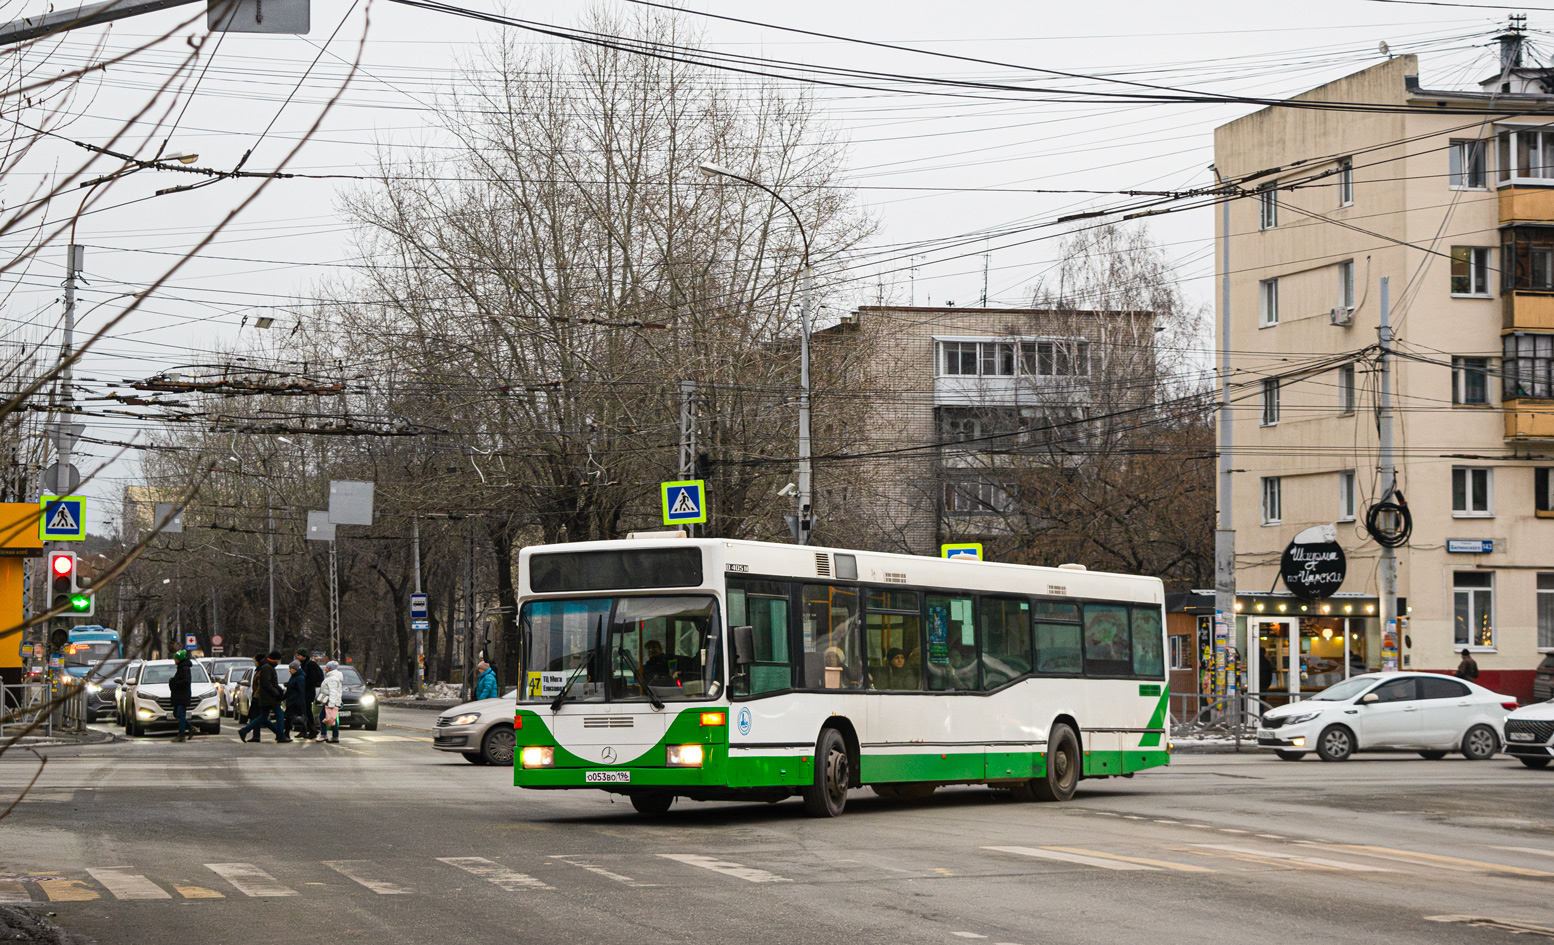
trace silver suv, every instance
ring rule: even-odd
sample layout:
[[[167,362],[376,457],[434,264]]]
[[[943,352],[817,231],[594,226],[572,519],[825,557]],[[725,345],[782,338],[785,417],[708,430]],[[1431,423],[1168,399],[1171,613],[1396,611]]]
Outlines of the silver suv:
[[[125,679],[125,732],[132,736],[146,735],[152,728],[178,728],[168,684],[172,677],[176,664],[174,660],[153,660],[142,663],[134,682]],[[220,734],[220,722],[217,703],[217,692],[204,666],[196,662],[190,665],[191,694],[192,700],[187,716],[192,728],[201,733]]]

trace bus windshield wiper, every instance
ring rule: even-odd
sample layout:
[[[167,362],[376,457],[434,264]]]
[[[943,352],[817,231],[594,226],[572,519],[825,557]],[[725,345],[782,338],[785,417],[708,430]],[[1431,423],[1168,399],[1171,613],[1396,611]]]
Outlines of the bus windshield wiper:
[[[585,675],[587,670],[586,661],[582,666],[576,667],[564,686],[557,696],[551,703],[550,707],[553,713],[559,710],[579,675]],[[597,646],[598,635],[603,631],[604,618],[602,614],[597,621],[595,641]]]
[[[647,696],[653,706],[657,709],[663,709],[665,706],[661,699],[656,695],[645,681],[635,662],[623,645],[618,645],[617,652],[631,670],[640,688]]]

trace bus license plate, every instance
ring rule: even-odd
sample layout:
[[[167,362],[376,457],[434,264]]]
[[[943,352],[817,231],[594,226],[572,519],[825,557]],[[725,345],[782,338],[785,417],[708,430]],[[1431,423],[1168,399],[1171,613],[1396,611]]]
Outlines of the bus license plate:
[[[585,783],[630,783],[630,771],[587,771],[585,775]]]

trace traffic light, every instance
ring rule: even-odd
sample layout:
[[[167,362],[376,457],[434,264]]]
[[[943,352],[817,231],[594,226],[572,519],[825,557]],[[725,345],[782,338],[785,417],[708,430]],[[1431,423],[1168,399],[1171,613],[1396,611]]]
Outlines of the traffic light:
[[[77,556],[72,552],[51,552],[48,557],[51,586],[51,610],[64,606],[68,608],[62,616],[92,616],[95,610],[95,596],[82,590],[78,570]]]

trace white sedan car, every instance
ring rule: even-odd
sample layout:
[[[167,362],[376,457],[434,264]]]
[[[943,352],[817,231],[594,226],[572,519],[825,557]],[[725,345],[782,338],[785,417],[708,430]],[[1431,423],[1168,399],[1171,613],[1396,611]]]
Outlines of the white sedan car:
[[[1554,699],[1521,708],[1510,714],[1505,722],[1506,751],[1528,768],[1545,768],[1554,758]]]
[[[1273,750],[1282,760],[1297,760],[1313,749],[1323,761],[1346,761],[1354,752],[1378,748],[1415,750],[1425,759],[1438,760],[1451,751],[1459,751],[1470,760],[1490,759],[1501,748],[1507,715],[1518,706],[1516,700],[1470,682],[1438,674],[1403,672],[1356,675],[1305,700],[1264,712],[1256,735],[1259,747]]]
[[[458,752],[473,764],[512,767],[515,747],[514,719],[517,701],[517,688],[499,697],[471,702],[442,712],[437,719],[433,747],[438,750]]]

